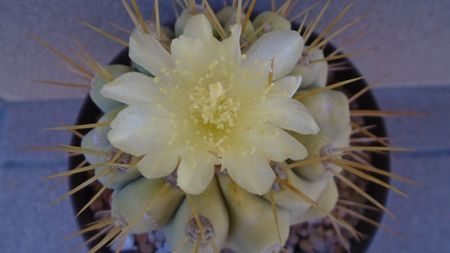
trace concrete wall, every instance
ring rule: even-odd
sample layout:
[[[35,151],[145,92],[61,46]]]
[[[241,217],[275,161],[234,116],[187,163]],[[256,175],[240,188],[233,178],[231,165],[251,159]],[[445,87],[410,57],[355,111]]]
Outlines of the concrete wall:
[[[75,39],[79,39],[100,62],[106,63],[120,50],[120,46],[98,35],[79,24],[78,19],[83,19],[108,30],[112,30],[109,21],[131,28],[131,23],[119,0],[79,0],[75,1],[65,0],[1,0],[0,5],[0,53],[2,57],[0,63],[0,98],[8,100],[26,100],[63,98],[84,96],[85,92],[37,85],[30,80],[45,79],[81,82],[63,68],[60,61],[56,60],[42,47],[25,35],[29,32],[34,33],[67,50]],[[371,10],[371,16],[360,24],[353,32],[368,26],[369,31],[356,45],[348,48],[347,52],[376,46],[378,50],[365,56],[355,58],[354,62],[370,82],[390,72],[390,77],[384,80],[384,84],[411,85],[430,83],[450,83],[450,27],[450,1],[446,0],[356,0],[346,20]],[[323,24],[337,14],[346,1],[335,0],[330,7]],[[170,21],[169,16],[173,16],[171,0],[161,1],[162,12],[166,14],[165,22]],[[152,0],[141,1],[145,15],[150,16]],[[269,6],[269,0],[259,0],[258,9]],[[300,1],[299,10],[313,1]],[[333,40],[337,45],[346,36]],[[210,0],[217,7],[223,2]]]

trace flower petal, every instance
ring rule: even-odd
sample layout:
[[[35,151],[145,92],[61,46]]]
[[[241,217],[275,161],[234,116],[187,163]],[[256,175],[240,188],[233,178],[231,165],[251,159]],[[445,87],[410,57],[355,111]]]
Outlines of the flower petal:
[[[159,75],[162,69],[168,69],[173,67],[173,62],[169,53],[152,35],[140,32],[138,29],[135,29],[130,37],[129,44],[129,57],[136,63],[154,75]]]
[[[243,188],[252,193],[262,195],[270,190],[276,177],[267,159],[258,153],[252,154],[245,154],[236,151],[234,152],[225,153],[222,158],[222,164],[223,168],[226,168],[231,178]]]
[[[153,149],[168,145],[168,140],[170,136],[171,128],[170,121],[165,118],[162,111],[156,108],[149,106],[129,106],[121,111],[111,123],[111,129],[108,134],[108,138],[113,146],[127,153],[137,156],[145,155]]]
[[[281,78],[274,82],[273,86],[269,92],[269,95],[278,95],[285,96],[291,98],[296,92],[300,86],[302,81],[302,77],[300,76],[286,76],[282,78]]]
[[[207,49],[204,44],[200,39],[190,37],[182,35],[172,41],[171,50],[172,58],[176,64],[176,68],[183,70],[188,70],[189,72],[200,73],[205,70],[205,65],[209,63],[211,56],[212,55],[208,55]]]
[[[307,108],[302,104],[296,100],[288,98],[281,96],[270,96],[263,103],[268,113],[268,117],[272,123],[284,129],[294,131],[303,134],[318,134],[319,128],[314,119]]]
[[[192,16],[188,21],[184,29],[183,34],[184,35],[193,38],[197,38],[201,40],[202,42],[209,43],[213,38],[212,28],[210,23],[206,17],[202,14]]]
[[[92,100],[103,112],[107,112],[113,109],[122,104],[115,100],[107,98],[101,94],[101,90],[109,81],[105,80],[98,74],[91,80],[91,86],[89,90],[89,95]],[[125,73],[132,71],[131,67],[123,65],[105,65],[104,67],[108,73],[110,73],[114,79],[120,76]]]
[[[265,155],[268,159],[279,162],[283,162],[289,158],[293,160],[299,160],[304,159],[307,155],[307,151],[305,147],[298,141],[284,130],[270,124],[267,124],[264,129],[257,132],[250,133],[247,137],[252,144]]]
[[[102,95],[108,98],[116,100],[129,105],[138,104],[147,104],[160,99],[161,95],[159,87],[155,84],[153,78],[147,76],[143,74],[136,72],[130,72],[122,75],[113,81],[107,84],[103,87],[101,91]]]
[[[211,154],[207,152],[189,152],[181,155],[181,160],[177,172],[177,183],[180,188],[187,193],[195,195],[202,193],[206,189],[214,175],[215,171],[215,165],[219,163],[217,158]]]
[[[231,60],[238,62],[241,56],[240,42],[241,30],[241,26],[236,24],[237,25],[234,25],[230,28],[231,34],[228,38],[225,39],[221,42],[225,50],[226,54],[226,56],[231,57],[230,61]]]
[[[246,65],[250,66],[257,62],[266,64],[268,70],[271,60],[274,59],[274,67],[273,74],[275,80],[288,74],[294,68],[302,53],[304,44],[303,38],[296,32],[291,30],[276,30],[263,34],[250,48],[247,53]]]
[[[165,149],[155,150],[155,151],[145,155],[137,164],[137,169],[141,172],[143,176],[150,179],[163,177],[167,176],[172,173],[175,169],[178,162],[178,157],[177,153],[167,148],[163,148]]]

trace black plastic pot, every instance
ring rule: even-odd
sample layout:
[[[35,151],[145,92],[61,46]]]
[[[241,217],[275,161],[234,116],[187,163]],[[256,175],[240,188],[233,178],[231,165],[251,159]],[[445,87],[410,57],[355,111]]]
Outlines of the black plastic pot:
[[[355,240],[351,241],[351,253],[361,253],[366,252],[378,228],[363,222],[360,222],[355,229],[366,235],[366,239],[359,242]],[[99,109],[88,96],[85,100],[79,114],[76,124],[86,124],[96,122],[102,113]],[[91,188],[87,187],[71,196],[74,209],[75,214],[96,194]],[[333,81],[338,82],[362,76],[347,58],[335,62],[345,62],[350,68],[346,70],[333,73]],[[382,204],[386,202],[388,191],[384,188],[376,184],[370,183],[365,191]],[[377,110],[378,106],[372,94],[369,92],[361,96],[358,100],[358,109]],[[376,117],[363,118],[367,125],[376,125],[372,132],[378,136],[387,136],[383,120]],[[372,154],[373,161],[373,165],[378,168],[382,168],[388,171],[390,167],[389,156],[376,153]],[[343,87],[343,90],[349,95],[355,94],[359,91],[368,86],[364,79]],[[80,229],[95,221],[94,215],[92,211],[88,209],[77,218]],[[87,173],[79,173],[70,177],[70,189],[74,188],[88,179]],[[118,64],[129,65],[128,51],[124,50],[115,58],[111,62],[111,64]],[[369,210],[365,210],[364,216],[378,222],[382,219],[382,213]],[[70,169],[74,168],[83,160],[83,156],[72,156],[70,159]],[[80,146],[80,140],[75,134],[72,138],[71,145]],[[325,55],[329,54],[334,51],[334,47],[329,45],[325,49]],[[84,234],[85,241],[94,235],[96,231]],[[106,253],[110,253],[110,249],[104,248],[98,252]],[[378,177],[387,183],[390,180],[386,177]],[[92,248],[97,241],[95,241],[87,245]]]

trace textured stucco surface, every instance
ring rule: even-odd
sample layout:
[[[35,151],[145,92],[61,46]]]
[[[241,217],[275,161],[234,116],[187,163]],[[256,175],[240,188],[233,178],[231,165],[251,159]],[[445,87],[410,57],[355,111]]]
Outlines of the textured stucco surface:
[[[62,66],[61,62],[57,60],[43,48],[26,36],[27,32],[39,35],[67,52],[74,49],[73,42],[76,38],[86,46],[88,51],[102,63],[106,63],[120,50],[120,46],[98,35],[79,24],[78,19],[86,20],[102,28],[120,34],[109,25],[111,21],[122,26],[131,28],[131,23],[119,0],[79,0],[75,1],[65,0],[1,0],[0,5],[0,54],[2,58],[0,62],[0,98],[11,100],[51,99],[55,98],[80,97],[84,94],[77,90],[67,90],[35,84],[31,80],[44,79],[77,82],[86,82],[76,78]],[[376,47],[377,50],[365,56],[354,58],[354,62],[370,82],[390,73],[390,76],[382,82],[386,84],[404,85],[429,84],[441,84],[450,82],[450,27],[450,0],[430,0],[426,1],[416,0],[358,0],[341,24],[344,24],[353,18],[368,11],[372,14],[357,27],[346,35],[350,35],[367,27],[369,31],[354,46],[350,46],[344,51],[349,52],[356,50]],[[331,5],[322,23],[322,27],[339,12],[347,1],[335,0]],[[161,13],[164,13],[163,23],[170,23],[174,17],[171,1],[165,0],[161,2]],[[141,1],[144,15],[150,17],[152,0]],[[257,6],[258,10],[270,8],[270,1],[260,0]],[[301,1],[297,9],[300,10],[314,2],[313,0]],[[222,0],[210,0],[213,6],[220,7]],[[342,42],[345,36],[332,40],[336,44]]]

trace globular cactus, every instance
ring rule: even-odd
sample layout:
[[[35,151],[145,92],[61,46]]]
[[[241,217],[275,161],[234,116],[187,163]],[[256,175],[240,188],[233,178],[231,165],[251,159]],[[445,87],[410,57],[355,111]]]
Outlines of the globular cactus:
[[[146,59],[145,51],[151,52],[154,48],[139,50],[148,46],[146,42],[157,43],[151,36],[135,31],[131,40],[130,56],[134,62],[156,76],[152,78],[116,66],[114,70],[124,72],[100,89],[104,99],[94,99],[102,109],[113,100],[118,107],[99,121],[111,121],[111,131],[102,126],[92,130],[96,138],[108,143],[109,148],[129,154],[133,178],[137,169],[145,176],[135,180],[128,176],[108,174],[101,182],[108,182],[108,178],[113,176],[125,183],[115,187],[111,210],[113,216],[132,233],[141,233],[163,228],[172,247],[187,238],[179,252],[190,252],[197,246],[201,252],[210,252],[226,246],[240,252],[262,252],[281,248],[289,233],[289,226],[325,214],[317,211],[283,184],[288,184],[324,206],[328,213],[338,198],[332,177],[312,178],[285,168],[287,159],[302,160],[306,154],[314,155],[337,138],[349,139],[349,132],[344,131],[344,125],[349,126],[349,114],[328,110],[334,106],[333,91],[316,101],[314,97],[305,104],[291,98],[300,85],[303,76],[289,73],[300,59],[303,41],[298,34],[290,30],[291,23],[282,16],[268,12],[260,14],[255,21],[256,28],[266,25],[266,31],[250,47],[243,61],[230,54],[239,49],[240,26],[236,24],[236,8],[228,7],[218,14],[219,19],[232,36],[221,43],[213,37],[209,21],[201,14],[191,15],[187,9],[177,22],[185,31],[182,36],[172,42],[172,56],[176,65]],[[208,147],[214,155],[198,154],[203,148],[190,142],[190,138],[177,147],[167,143],[184,137],[177,134],[177,125],[200,133],[206,127],[214,127],[215,131],[207,131],[208,136],[201,136]],[[286,132],[282,128],[313,139],[316,133],[331,140],[316,150],[305,150],[309,143]],[[169,119],[172,124],[157,119],[179,113],[178,117],[185,117],[173,102],[183,100],[179,96],[187,96],[190,116],[179,123],[173,118]],[[176,170],[178,186],[165,183],[163,179],[150,179],[169,175]],[[285,38],[287,48],[271,50],[275,42]],[[152,134],[166,127],[173,127],[168,136]],[[182,44],[191,41],[194,47],[193,54]],[[238,129],[248,136],[248,141],[239,144],[238,140],[247,138],[238,134]],[[91,132],[84,137],[83,143],[92,142],[93,137]],[[130,142],[144,141],[141,151]],[[196,60],[202,63],[210,73],[194,65]],[[106,150],[103,146],[83,145],[87,148]],[[160,52],[161,59],[170,61],[170,55]],[[154,108],[142,109],[138,106],[147,103]],[[159,84],[164,77],[169,77],[170,83]],[[203,55],[202,50],[210,51],[218,55]],[[198,83],[189,83],[193,77],[200,78]],[[142,160],[134,162],[131,158],[144,156]],[[162,159],[175,161],[141,162]],[[183,81],[188,84],[194,87],[182,88]],[[168,152],[180,154],[170,159]],[[193,126],[185,121],[195,118]],[[165,101],[163,96],[168,93],[172,96]],[[249,114],[240,119],[239,112]],[[328,117],[335,112],[341,117]],[[226,56],[228,63],[219,61]],[[162,64],[173,69],[162,69]],[[187,192],[187,197],[183,197],[183,190]],[[294,168],[300,172],[305,168]],[[172,85],[179,85],[171,91]],[[200,174],[210,174],[205,178]],[[222,65],[223,70],[215,69]],[[240,72],[236,67],[245,69]],[[255,76],[249,76],[251,70]],[[252,145],[246,148],[240,145]],[[175,75],[177,80],[170,80]],[[254,106],[263,107],[257,110]]]
[[[244,39],[260,27],[260,32],[246,52],[240,52],[241,23],[245,22],[245,14],[241,13],[242,21],[237,21],[236,7],[227,7],[218,13],[217,18],[230,36],[221,41],[213,37],[213,30],[203,8],[196,6],[193,10],[186,8],[176,22],[175,33],[178,37],[172,40],[170,54],[155,38],[154,31],[147,33],[138,27],[130,37],[130,58],[146,75],[141,74],[125,66],[105,66],[113,78],[108,82],[94,77],[91,98],[106,114],[98,121],[111,123],[94,129],[83,138],[82,147],[109,152],[106,158],[86,153],[86,159],[91,163],[102,163],[98,171],[114,167],[124,155],[128,157],[127,167],[100,177],[100,182],[115,190],[112,199],[111,214],[117,224],[130,233],[143,233],[158,229],[164,229],[170,246],[174,248],[184,241],[176,252],[191,252],[194,247],[201,252],[213,252],[225,247],[241,252],[267,252],[281,249],[288,236],[290,225],[326,215],[330,212],[337,200],[337,191],[332,175],[325,175],[328,168],[324,162],[289,168],[289,164],[319,154],[330,145],[348,145],[350,132],[348,102],[336,91],[328,91],[315,96],[298,99],[293,98],[309,90],[297,91],[301,85],[303,76],[308,76],[309,89],[324,86],[316,80],[316,69],[302,66],[304,42],[301,36],[291,29],[291,23],[283,16],[270,12],[260,13],[253,22],[247,21]],[[318,210],[300,196],[300,192],[323,207]],[[167,182],[164,178],[172,174],[172,182]],[[314,72],[310,78],[307,72]]]
[[[335,178],[342,172],[342,149],[350,146],[351,127],[349,101],[343,92],[326,88],[329,67],[319,40],[305,46],[317,21],[304,31],[291,30],[295,27],[286,16],[289,0],[277,11],[262,12],[252,21],[239,0],[237,6],[227,6],[215,14],[206,1],[201,6],[190,0],[174,24],[174,32],[159,25],[159,21],[145,21],[135,5],[134,11],[123,1],[136,27],[129,38],[129,55],[133,66],[110,65],[93,68],[98,71],[91,83],[90,97],[104,114],[90,131],[82,138],[81,149],[86,159],[95,169],[96,178],[106,187],[113,190],[109,224],[116,228],[105,237],[110,240],[122,238],[126,233],[144,233],[159,229],[164,231],[170,247],[177,252],[217,252],[223,248],[249,253],[271,252],[280,250],[288,238],[290,225],[327,216],[337,221],[330,213],[339,198]],[[109,241],[102,240],[93,251]]]

